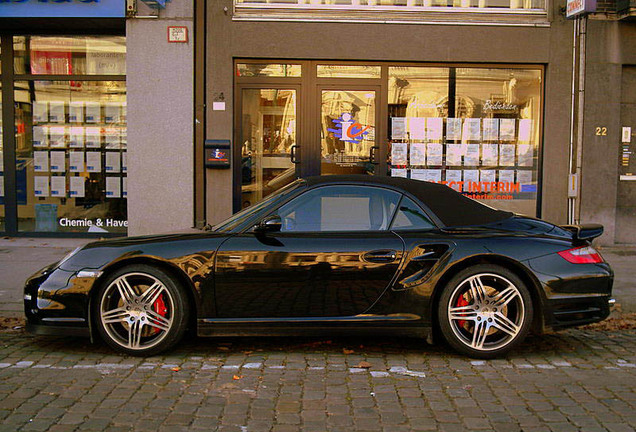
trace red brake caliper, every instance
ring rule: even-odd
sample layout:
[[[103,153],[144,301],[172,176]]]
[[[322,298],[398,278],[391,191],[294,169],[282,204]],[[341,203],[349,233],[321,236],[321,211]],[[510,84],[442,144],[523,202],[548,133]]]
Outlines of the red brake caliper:
[[[163,298],[163,294],[161,294],[154,303],[153,306],[154,311],[160,315],[164,317],[166,316],[167,312],[168,311]],[[153,331],[154,335],[155,334],[159,332],[160,330],[154,326]]]
[[[465,300],[463,296],[460,296],[457,301],[456,306],[457,307],[461,307],[469,305],[468,301]],[[459,326],[463,328],[465,326],[466,322],[465,320],[459,320],[458,323]]]

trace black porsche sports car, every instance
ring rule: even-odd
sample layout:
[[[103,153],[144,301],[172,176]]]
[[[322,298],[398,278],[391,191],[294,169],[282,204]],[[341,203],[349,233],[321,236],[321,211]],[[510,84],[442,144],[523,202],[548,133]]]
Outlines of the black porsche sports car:
[[[609,314],[613,272],[590,242],[604,231],[602,225],[558,226],[540,220],[493,209],[463,196],[445,185],[403,179],[360,176],[327,176],[297,180],[271,196],[236,214],[209,232],[127,238],[94,242],[77,249],[59,262],[40,270],[26,282],[24,300],[29,329],[37,333],[86,334],[99,335],[116,350],[132,355],[153,355],[174,346],[190,327],[199,335],[284,335],[306,333],[370,331],[399,333],[431,338],[440,333],[456,351],[478,358],[490,358],[506,353],[530,332],[602,321]]]

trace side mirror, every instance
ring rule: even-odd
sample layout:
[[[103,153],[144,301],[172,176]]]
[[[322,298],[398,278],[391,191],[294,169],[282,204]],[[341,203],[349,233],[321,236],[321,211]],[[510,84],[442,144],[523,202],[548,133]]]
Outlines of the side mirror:
[[[282,221],[279,215],[271,215],[262,220],[255,226],[254,231],[262,233],[269,232],[280,232],[282,227]]]

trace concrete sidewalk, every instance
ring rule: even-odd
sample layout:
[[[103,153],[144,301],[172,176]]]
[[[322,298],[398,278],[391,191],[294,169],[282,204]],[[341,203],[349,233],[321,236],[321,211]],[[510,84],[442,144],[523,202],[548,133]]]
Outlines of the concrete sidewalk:
[[[22,290],[24,282],[27,278],[41,268],[60,259],[75,248],[90,241],[85,239],[54,239],[32,238],[9,238],[0,240],[0,316],[23,316]],[[612,266],[615,272],[614,295],[623,312],[636,312],[636,246],[626,246],[622,247],[608,247],[599,249],[604,257]]]

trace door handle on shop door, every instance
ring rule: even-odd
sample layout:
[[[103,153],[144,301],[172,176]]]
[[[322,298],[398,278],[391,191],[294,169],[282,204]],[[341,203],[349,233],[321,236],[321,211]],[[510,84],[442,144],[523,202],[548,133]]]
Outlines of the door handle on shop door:
[[[296,164],[300,163],[299,159],[298,158],[296,150],[300,148],[300,146],[296,145],[292,145],[290,149],[290,158],[292,163]]]
[[[397,251],[393,250],[376,250],[378,251],[373,251],[365,253],[363,257],[365,261],[377,263],[389,263],[395,261],[397,258]]]

